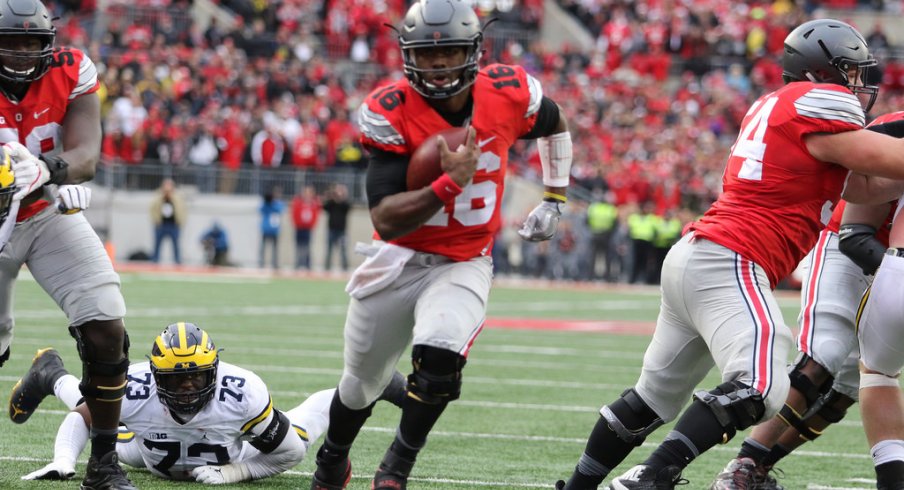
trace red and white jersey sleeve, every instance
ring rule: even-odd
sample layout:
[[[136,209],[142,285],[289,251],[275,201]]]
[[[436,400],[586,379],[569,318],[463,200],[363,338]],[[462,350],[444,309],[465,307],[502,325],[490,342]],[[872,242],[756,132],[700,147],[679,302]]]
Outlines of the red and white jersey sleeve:
[[[415,250],[443,255],[460,262],[489,252],[493,238],[500,225],[500,209],[509,149],[514,142],[533,128],[543,95],[541,84],[520,66],[489,65],[480,71],[472,88],[474,108],[470,124],[476,131],[477,143],[481,150],[477,172],[472,181],[454,201],[446,206],[418,229],[391,242]],[[451,126],[404,79],[375,90],[366,98],[358,113],[363,145],[403,155],[410,156],[428,137]]]
[[[833,208],[839,199],[848,170],[838,165],[817,160],[808,151],[804,141],[805,135],[813,133],[834,133],[863,129],[865,122],[863,109],[858,99],[847,89],[838,85],[795,82],[762,97],[753,104],[743,120],[739,136],[732,149],[723,177],[723,193],[701,219],[689,227],[696,235],[720,244],[757,263],[765,269],[773,286],[790,273],[813,246],[820,230],[828,224]]]

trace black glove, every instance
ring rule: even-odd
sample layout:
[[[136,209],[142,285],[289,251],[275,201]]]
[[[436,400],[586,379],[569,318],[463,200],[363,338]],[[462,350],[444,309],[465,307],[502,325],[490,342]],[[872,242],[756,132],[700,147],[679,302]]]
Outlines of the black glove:
[[[886,247],[875,237],[876,228],[863,224],[843,224],[839,230],[839,250],[859,266],[865,275],[873,275],[878,268],[886,251]]]
[[[10,347],[8,346],[4,353],[0,356],[0,367],[2,367],[5,362],[9,359],[10,355]]]

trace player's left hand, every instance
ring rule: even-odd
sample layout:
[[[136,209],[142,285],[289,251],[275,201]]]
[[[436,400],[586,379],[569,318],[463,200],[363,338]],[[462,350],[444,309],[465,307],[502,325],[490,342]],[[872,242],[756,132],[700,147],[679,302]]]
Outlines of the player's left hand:
[[[58,193],[56,201],[56,205],[59,211],[64,214],[73,214],[88,208],[90,204],[91,194],[91,189],[81,185],[62,185],[58,187]]]
[[[12,167],[18,188],[17,192],[12,196],[16,202],[21,200],[32,192],[49,182],[51,175],[46,163],[33,154],[24,146],[17,142],[8,142],[4,146],[12,161]]]
[[[520,229],[518,231],[519,236],[524,240],[533,242],[549,240],[554,236],[561,215],[560,204],[556,202],[544,201],[532,210]]]

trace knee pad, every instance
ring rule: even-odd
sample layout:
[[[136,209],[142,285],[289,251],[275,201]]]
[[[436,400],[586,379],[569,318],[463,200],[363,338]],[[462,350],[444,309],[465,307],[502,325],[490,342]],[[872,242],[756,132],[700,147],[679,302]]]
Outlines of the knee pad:
[[[808,407],[813,406],[819,399],[830,391],[834,381],[834,377],[830,375],[826,381],[820,385],[814,384],[812,380],[801,371],[807,363],[811,361],[819,366],[824,370],[826,369],[818,364],[815,360],[805,353],[800,353],[797,358],[795,365],[790,369],[789,374],[790,383],[791,387],[800,392],[804,397]]]
[[[114,402],[121,400],[125,393],[127,384],[125,380],[118,386],[106,386],[98,385],[93,381],[92,376],[111,377],[123,376],[127,373],[129,365],[128,352],[130,344],[128,334],[124,331],[123,344],[123,357],[120,361],[114,362],[102,361],[98,359],[97,348],[90,339],[85,336],[82,330],[82,326],[69,326],[70,335],[76,340],[77,350],[82,361],[83,371],[79,388],[84,397],[93,398],[103,401]]]
[[[633,388],[629,388],[622,393],[619,399],[610,405],[601,407],[600,415],[605,418],[610,428],[625,442],[639,447],[648,435],[665,423],[641,398]]]
[[[408,395],[413,398],[424,403],[434,405],[456,400],[460,396],[462,376],[461,372],[466,362],[464,357],[455,352],[426,345],[415,345],[412,350],[413,373],[408,376]]]
[[[854,401],[849,397],[833,389],[820,397],[802,416],[786,404],[777,415],[788,424],[798,431],[801,437],[807,441],[811,441],[817,438],[822,434],[821,430],[814,429],[809,422],[813,416],[818,416],[830,424],[840,422],[846,414],[846,407],[838,406],[846,403],[849,407]]]
[[[726,440],[733,438],[737,431],[745,429],[757,423],[765,413],[766,409],[762,394],[757,390],[737,381],[733,381],[722,384],[710,391],[697,391],[692,398],[705,404],[713,413],[725,432]]]

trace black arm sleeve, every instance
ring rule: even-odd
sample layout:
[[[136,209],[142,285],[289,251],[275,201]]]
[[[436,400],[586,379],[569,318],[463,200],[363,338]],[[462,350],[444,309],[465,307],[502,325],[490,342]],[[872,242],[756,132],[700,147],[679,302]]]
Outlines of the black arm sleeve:
[[[839,230],[839,250],[861,268],[865,275],[874,275],[883,258],[886,248],[875,236],[876,228],[865,224],[843,224]]]
[[[407,191],[406,181],[408,164],[408,157],[403,155],[368,147],[368,162],[366,178],[366,191],[369,208],[375,208],[384,197]]]
[[[263,453],[268,454],[272,452],[281,444],[283,440],[290,432],[291,424],[286,415],[278,410],[273,409],[274,416],[271,422],[261,435],[255,437],[249,441],[251,445]]]
[[[543,96],[540,107],[537,114],[537,118],[534,125],[530,131],[518,139],[534,139],[545,136],[552,135],[558,125],[560,116],[558,105],[552,100],[545,96]]]
[[[899,120],[867,127],[866,129],[883,134],[898,138],[904,137],[904,121]]]

